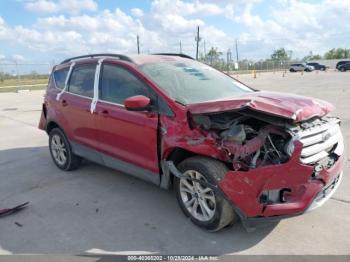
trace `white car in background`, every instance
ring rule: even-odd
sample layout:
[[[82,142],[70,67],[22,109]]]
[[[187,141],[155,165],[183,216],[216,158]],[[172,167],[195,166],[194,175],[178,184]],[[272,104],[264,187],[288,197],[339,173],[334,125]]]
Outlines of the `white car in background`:
[[[294,64],[290,65],[289,71],[292,72],[296,72],[301,71],[310,72],[314,70],[315,69],[314,66],[308,65],[304,63],[296,63],[298,64]]]

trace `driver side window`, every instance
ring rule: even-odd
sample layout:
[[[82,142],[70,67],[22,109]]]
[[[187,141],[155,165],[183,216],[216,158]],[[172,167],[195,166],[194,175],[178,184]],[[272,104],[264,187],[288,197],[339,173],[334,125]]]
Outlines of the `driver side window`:
[[[154,98],[149,87],[147,86],[129,71],[119,66],[110,64],[105,64],[103,65],[101,81],[99,87],[99,98],[105,101],[119,104],[123,104],[125,99],[134,96],[138,95],[142,95],[146,96],[150,98]]]

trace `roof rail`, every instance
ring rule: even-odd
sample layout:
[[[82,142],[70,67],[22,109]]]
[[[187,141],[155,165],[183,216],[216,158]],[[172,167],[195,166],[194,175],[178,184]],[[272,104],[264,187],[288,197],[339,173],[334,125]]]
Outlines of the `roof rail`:
[[[93,54],[85,55],[69,58],[61,62],[60,64],[63,64],[71,61],[74,60],[86,58],[103,57],[114,57],[124,61],[133,62],[128,56],[117,54],[102,53],[98,54]]]
[[[178,56],[184,58],[186,58],[194,60],[194,58],[188,55],[180,53],[154,53],[151,55],[158,55],[173,56]]]

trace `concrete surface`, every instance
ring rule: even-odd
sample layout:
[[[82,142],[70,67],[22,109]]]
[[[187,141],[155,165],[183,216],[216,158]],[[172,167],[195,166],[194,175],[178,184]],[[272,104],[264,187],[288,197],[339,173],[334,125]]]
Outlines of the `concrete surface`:
[[[147,183],[95,164],[86,162],[81,168],[73,172],[64,172],[57,169],[51,160],[47,146],[47,135],[37,129],[43,91],[17,93],[0,93],[0,208],[9,207],[29,200],[32,204],[25,210],[11,216],[0,218],[0,253],[57,253],[80,254],[85,252],[96,253],[160,253],[183,254],[226,254],[230,253],[251,254],[350,254],[350,193],[349,164],[346,168],[343,182],[334,197],[327,202],[323,207],[305,215],[281,221],[280,223],[259,228],[254,233],[247,233],[240,224],[216,233],[208,233],[194,226],[182,213],[176,202],[173,192],[165,191]],[[287,74],[285,78],[280,74],[258,74],[256,80],[250,74],[238,78],[254,87],[277,91],[290,92],[326,99],[337,106],[336,114],[343,118],[342,128],[347,141],[349,141],[350,125],[350,73],[330,72],[314,73],[306,74]],[[15,225],[17,221],[21,226]]]

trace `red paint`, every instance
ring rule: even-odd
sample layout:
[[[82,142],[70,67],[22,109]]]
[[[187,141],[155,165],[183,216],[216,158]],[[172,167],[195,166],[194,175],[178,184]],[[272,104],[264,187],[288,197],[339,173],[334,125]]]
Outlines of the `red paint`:
[[[188,106],[190,113],[196,114],[218,112],[233,110],[238,110],[247,107],[251,109],[294,120],[297,122],[305,120],[315,116],[323,116],[333,110],[333,106],[327,102],[301,96],[272,92],[258,91],[236,97],[229,100],[194,104]]]
[[[234,204],[242,210],[245,215],[249,217],[264,216],[286,215],[305,211],[317,194],[324,186],[328,184],[342,171],[345,161],[344,154],[330,169],[321,171],[318,178],[312,178],[313,168],[314,167],[300,164],[301,143],[295,142],[296,147],[293,155],[290,160],[286,163],[278,165],[265,166],[257,169],[253,169],[248,172],[230,171],[218,185]],[[276,189],[291,188],[292,192],[288,195],[286,203],[268,205],[263,211],[263,205],[259,203],[259,197],[263,191]]]
[[[99,151],[159,174],[160,172],[159,161],[166,160],[174,149],[180,148],[196,154],[206,156],[225,161],[229,159],[228,155],[217,143],[215,135],[196,128],[191,128],[187,118],[189,113],[197,114],[235,110],[247,107],[257,111],[278,116],[298,122],[316,116],[324,116],[334,108],[326,102],[300,96],[269,92],[254,92],[224,101],[219,101],[196,104],[185,106],[177,103],[164,92],[138,69],[137,64],[162,62],[182,58],[158,56],[141,56],[136,57],[136,65],[129,62],[107,58],[105,62],[119,65],[130,71],[158,94],[173,112],[174,116],[160,115],[145,111],[130,111],[126,108],[144,107],[149,104],[149,99],[141,96],[131,97],[124,102],[126,106],[98,101],[94,113],[90,114],[90,107],[91,99],[81,97],[68,93],[63,93],[59,101],[55,101],[59,91],[51,80],[45,98],[46,115],[42,113],[39,125],[39,129],[46,129],[47,123],[54,120],[65,132],[69,140],[83,144]],[[313,166],[302,165],[300,161],[301,143],[296,140],[294,152],[289,161],[283,164],[263,166],[246,172],[230,170],[218,185],[222,190],[235,205],[248,217],[284,215],[298,213],[305,210],[319,191],[335,177],[342,170],[344,163],[344,157],[340,158],[330,169],[321,171],[317,179],[312,178]],[[289,188],[293,190],[286,195],[286,203],[265,205],[259,203],[259,197],[263,191],[276,189]],[[76,63],[96,62],[98,59],[86,59]],[[69,66],[70,65],[58,65],[55,69]],[[158,146],[161,153],[158,157]],[[239,147],[233,147],[239,152]],[[65,99],[66,104],[62,103]]]
[[[153,113],[130,111],[123,106],[99,101],[96,106],[96,122],[97,136],[95,142],[96,149],[113,157],[132,163],[156,173],[159,173],[157,150],[157,139],[158,115]]]
[[[124,104],[125,108],[133,110],[143,109],[150,105],[151,100],[150,99],[150,98],[140,95],[136,96],[134,96],[126,99],[124,102]]]

